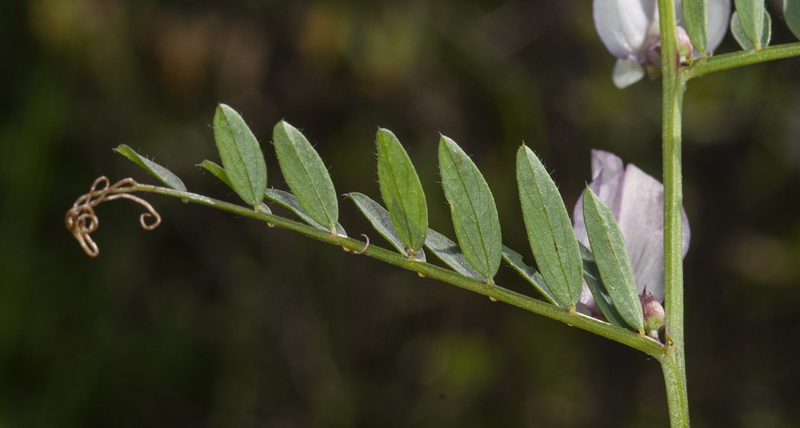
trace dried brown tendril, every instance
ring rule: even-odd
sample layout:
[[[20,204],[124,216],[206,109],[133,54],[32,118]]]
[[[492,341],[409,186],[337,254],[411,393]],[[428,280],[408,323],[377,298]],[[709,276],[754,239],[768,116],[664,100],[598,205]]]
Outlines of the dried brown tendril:
[[[99,253],[99,248],[90,236],[99,226],[99,220],[93,208],[103,202],[122,198],[133,201],[144,207],[148,211],[140,215],[140,226],[146,230],[153,230],[160,224],[161,220],[160,214],[153,208],[151,204],[141,198],[126,192],[136,190],[139,184],[131,178],[123,179],[111,185],[108,177],[102,176],[96,179],[88,192],[78,198],[67,212],[65,218],[65,224],[89,257],[96,257]],[[149,218],[154,219],[151,223],[147,223]]]

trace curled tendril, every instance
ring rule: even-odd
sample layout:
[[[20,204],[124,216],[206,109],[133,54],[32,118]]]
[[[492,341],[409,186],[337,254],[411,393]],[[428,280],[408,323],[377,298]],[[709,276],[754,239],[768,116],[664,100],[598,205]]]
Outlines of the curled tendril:
[[[90,235],[99,228],[99,220],[93,208],[103,202],[118,199],[128,199],[144,207],[148,211],[140,215],[140,226],[146,230],[153,230],[161,223],[161,215],[153,208],[151,204],[141,198],[126,192],[136,190],[139,184],[131,178],[123,179],[111,185],[108,177],[102,176],[96,179],[88,192],[78,198],[67,212],[65,218],[65,224],[89,257],[96,257],[99,253],[99,248]]]
[[[365,245],[363,249],[358,251],[354,251],[353,254],[359,255],[362,254],[369,248],[370,244],[369,236],[365,234],[362,234],[360,235],[366,239],[366,241]]]

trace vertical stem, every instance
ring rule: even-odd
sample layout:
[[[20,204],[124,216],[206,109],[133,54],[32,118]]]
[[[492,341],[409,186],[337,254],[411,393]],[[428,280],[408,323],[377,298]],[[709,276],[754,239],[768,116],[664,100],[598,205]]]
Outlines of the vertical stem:
[[[685,366],[683,362],[683,356],[682,349],[680,355],[674,353],[674,348],[660,358],[664,377],[669,409],[671,427],[689,427],[690,423],[686,385]]]
[[[666,353],[661,359],[662,369],[664,373],[671,423],[672,427],[689,426],[688,393],[686,383],[684,344],[682,230],[681,120],[683,96],[686,84],[686,78],[679,68],[676,41],[676,21],[674,0],[658,0],[659,6],[663,87],[662,122],[664,200],[664,259],[665,279]]]
[[[680,74],[669,84],[664,86],[663,125],[664,225],[665,312],[666,316],[666,353],[661,362],[666,382],[672,426],[688,426],[688,403],[684,349],[684,337],[682,231],[682,185],[681,162],[681,117],[683,96],[685,89],[685,79]]]

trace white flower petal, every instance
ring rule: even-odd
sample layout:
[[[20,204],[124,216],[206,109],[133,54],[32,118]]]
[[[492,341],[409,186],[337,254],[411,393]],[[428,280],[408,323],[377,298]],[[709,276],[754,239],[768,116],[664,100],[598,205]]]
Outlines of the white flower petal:
[[[644,68],[634,59],[619,59],[615,64],[612,75],[612,80],[617,87],[621,89],[631,85],[637,82],[643,78],[645,74]]]
[[[618,212],[620,193],[624,176],[624,166],[622,160],[617,156],[610,152],[598,150],[592,150],[591,154],[592,170],[592,180],[589,186],[610,208],[614,213]],[[583,216],[582,200],[583,194],[582,192],[573,210],[573,219],[575,234],[579,241],[587,247],[589,247],[589,243],[584,221]]]
[[[690,226],[689,225],[688,218],[686,214],[685,209],[682,209],[682,257],[686,258],[685,257],[688,251],[690,242],[691,234]]]
[[[590,187],[612,210],[612,212],[619,210],[621,193],[620,192],[625,170],[622,159],[610,152],[599,150],[591,150],[592,164],[592,180]]]
[[[664,299],[664,294],[663,201],[664,188],[660,182],[630,163],[626,169],[621,193],[620,210],[616,214],[631,260],[638,293],[641,294],[645,286],[662,303]],[[691,232],[685,210],[682,210],[682,256],[687,254]]]
[[[596,29],[603,43],[614,56],[621,59],[637,57],[643,45],[648,27],[652,18],[656,0],[593,0],[593,13]]]
[[[659,301],[663,301],[663,187],[659,181],[645,173],[634,165],[627,165],[621,195],[619,211],[615,212],[630,256],[638,294],[641,294],[645,286]]]
[[[595,317],[602,314],[589,288],[585,281],[584,281],[579,301],[576,307],[579,312]]]
[[[708,5],[707,49],[712,52],[719,46],[727,33],[730,17],[731,4],[729,0],[709,0]]]

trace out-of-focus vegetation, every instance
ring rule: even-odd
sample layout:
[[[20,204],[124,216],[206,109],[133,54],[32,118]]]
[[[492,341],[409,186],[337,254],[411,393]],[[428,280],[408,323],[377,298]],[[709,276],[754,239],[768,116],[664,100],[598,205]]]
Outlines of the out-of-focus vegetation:
[[[152,179],[110,149],[124,142],[170,168],[194,191],[236,201],[237,197],[194,164],[216,156],[210,127],[217,102],[233,105],[250,124],[267,154],[271,185],[284,188],[269,140],[271,127],[283,117],[303,130],[329,164],[338,192],[359,191],[378,197],[373,139],[377,125],[392,129],[408,149],[428,195],[432,227],[453,236],[434,160],[439,131],[460,143],[482,169],[497,199],[506,244],[529,255],[514,184],[513,158],[522,140],[541,155],[571,205],[589,178],[589,149],[609,149],[657,177],[660,173],[660,85],[656,80],[617,91],[610,78],[613,61],[593,31],[590,1],[413,1],[406,2],[212,1],[32,0],[0,3],[0,76],[0,241],[0,426],[275,426],[665,426],[668,420],[658,363],[621,345],[281,230],[166,198],[149,197],[165,219],[153,233],[138,229],[139,207],[121,201],[100,206],[99,258],[88,259],[63,226],[63,213],[96,177]],[[710,76],[690,83],[685,112],[684,160],[686,205],[694,233],[686,268],[689,389],[696,426],[792,427],[799,417],[800,366],[797,362],[800,289],[800,62],[794,59]],[[348,202],[342,201],[342,222],[351,234],[374,233]],[[534,291],[507,269],[497,279],[502,285],[529,293]],[[792,40],[781,21],[775,20],[774,44]],[[719,51],[737,49],[730,36]]]

